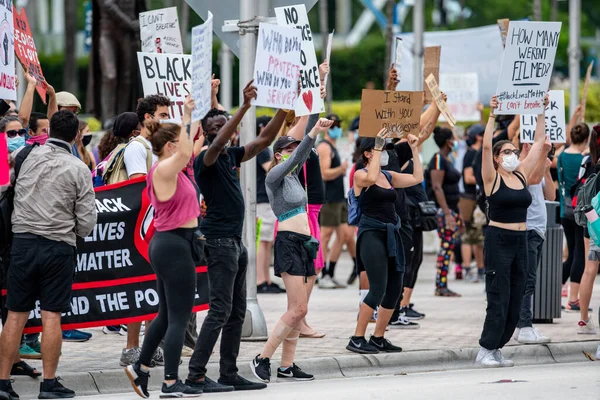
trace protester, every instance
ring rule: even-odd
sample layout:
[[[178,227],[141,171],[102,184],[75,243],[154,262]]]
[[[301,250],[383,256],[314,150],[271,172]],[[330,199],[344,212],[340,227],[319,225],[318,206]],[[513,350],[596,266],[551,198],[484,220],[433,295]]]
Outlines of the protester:
[[[5,132],[7,137],[7,141],[8,149],[9,153],[12,153],[19,148],[25,146],[25,138],[28,130],[24,128],[19,117],[15,116],[6,116],[0,120],[0,132]]]
[[[76,97],[71,93],[65,91],[61,91],[63,92],[56,93],[56,99],[58,110],[66,110],[70,111],[75,114],[79,114],[82,108],[80,103]]]
[[[79,158],[85,163],[92,172],[96,167],[96,163],[92,153],[86,148],[89,144],[91,142],[92,136],[89,131],[89,127],[87,122],[83,120],[79,120],[79,130],[74,147],[77,147],[78,152],[80,156]]]
[[[40,140],[40,144],[44,144],[48,137],[47,129],[49,125],[49,120],[58,109],[57,96],[53,87],[44,81],[48,98],[48,104],[47,115],[41,114],[42,118],[40,119],[47,120],[39,126],[33,125],[31,120],[33,116],[32,111],[33,104],[36,91],[37,81],[33,76],[26,72],[25,73],[25,79],[27,82],[26,92],[21,100],[20,109],[18,114],[24,126],[29,128],[28,136],[38,136],[45,135],[36,140]],[[37,114],[39,119],[40,114]]]
[[[191,117],[195,104],[191,97],[187,97],[184,104],[184,113],[181,127],[177,124],[146,121],[145,128],[148,132],[154,155],[158,155],[158,160],[147,174],[147,192],[155,211],[154,220],[156,232],[150,243],[149,252],[150,263],[156,274],[157,289],[159,298],[159,313],[147,330],[139,359],[134,365],[127,366],[125,370],[137,394],[144,398],[149,398],[149,393],[147,388],[152,358],[164,337],[165,360],[164,379],[161,390],[161,398],[196,397],[202,395],[202,389],[192,388],[182,383],[178,376],[178,370],[186,327],[193,308],[196,289],[196,277],[195,262],[199,257],[196,253],[195,236],[200,210],[195,187],[182,170],[186,167],[193,152],[193,138],[191,134]]]
[[[71,287],[73,283],[76,237],[86,237],[92,230],[96,222],[95,198],[89,172],[85,165],[70,154],[78,129],[78,118],[69,111],[59,111],[53,115],[50,124],[51,137],[45,146],[34,147],[22,165],[15,190],[14,207],[12,220],[14,233],[8,278],[6,307],[9,311],[0,342],[0,396],[19,398],[12,389],[9,374],[19,346],[22,331],[37,300],[39,298],[43,325],[42,352],[44,380],[41,384],[39,399],[75,397],[75,392],[64,387],[56,378],[56,370],[62,346],[61,327],[61,313],[71,311]],[[40,176],[52,176],[52,179],[39,179]]]
[[[485,322],[479,343],[481,348],[476,358],[478,364],[485,367],[510,367],[514,365],[512,361],[504,359],[501,350],[510,339],[518,323],[526,281],[527,265],[527,210],[533,200],[527,188],[527,183],[541,159],[545,137],[545,107],[548,102],[548,95],[544,101],[544,112],[538,115],[534,141],[528,155],[523,161],[519,162],[518,151],[510,141],[498,141],[492,148],[492,133],[495,118],[494,111],[499,105],[495,95],[490,102],[491,111],[484,135],[482,157],[482,172],[489,209],[490,222],[485,233],[484,255],[485,259],[487,305]]]
[[[241,240],[245,208],[238,173],[241,163],[249,161],[272,143],[285,117],[285,112],[280,109],[256,139],[242,147],[229,147],[228,143],[245,113],[249,110],[251,99],[256,98],[256,89],[250,81],[243,90],[243,105],[229,121],[223,111],[213,109],[203,118],[202,127],[209,147],[196,158],[194,166],[195,176],[207,205],[207,215],[202,221],[201,229],[206,238],[206,249],[210,290],[209,310],[202,327],[190,363],[187,385],[202,389],[206,393],[239,390],[263,389],[267,385],[249,381],[238,375],[236,364],[246,310],[246,274],[248,259],[247,252]],[[206,377],[206,366],[221,331],[220,376],[217,383]]]
[[[310,233],[307,211],[307,195],[298,178],[299,166],[307,161],[318,134],[327,130],[333,122],[322,118],[301,142],[290,136],[282,136],[273,144],[274,158],[265,181],[270,204],[279,222],[278,231],[275,243],[275,274],[282,278],[289,294],[287,311],[276,324],[262,352],[251,361],[250,366],[255,376],[263,382],[269,383],[271,376],[270,360],[278,347],[283,343],[281,364],[277,372],[278,379],[303,381],[315,379],[313,375],[303,372],[294,362],[296,346],[300,335],[300,324],[307,312],[308,303],[307,280],[315,275],[314,260],[318,251],[319,243]]]

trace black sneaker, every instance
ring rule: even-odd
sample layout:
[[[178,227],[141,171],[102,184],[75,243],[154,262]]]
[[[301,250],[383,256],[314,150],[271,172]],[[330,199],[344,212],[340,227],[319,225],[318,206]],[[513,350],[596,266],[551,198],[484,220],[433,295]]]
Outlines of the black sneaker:
[[[160,398],[185,398],[198,397],[203,394],[203,390],[199,388],[194,388],[189,386],[182,383],[181,380],[177,380],[177,382],[170,386],[167,386],[164,382],[161,390]]]
[[[398,346],[393,345],[389,340],[383,337],[378,338],[372,335],[369,341],[369,344],[372,345],[382,352],[401,352],[402,348]]]
[[[407,319],[411,321],[423,319],[423,315],[417,312],[416,311],[409,307],[402,307],[400,310],[400,314],[405,316],[406,318]]]
[[[401,314],[399,318],[395,321],[391,321],[388,325],[389,328],[396,329],[416,329],[421,328],[419,324],[408,320],[405,316]]]
[[[350,339],[349,343],[346,347],[347,350],[357,353],[364,354],[376,354],[380,351],[374,346],[368,343],[364,337],[360,337],[352,336]]]
[[[267,358],[259,358],[259,354],[255,358],[250,361],[250,367],[255,377],[261,381],[261,382],[268,383],[270,382],[271,373],[270,360]]]
[[[185,382],[186,385],[193,388],[200,389],[205,393],[217,393],[230,392],[234,391],[233,386],[223,385],[216,382],[207,377],[202,381],[192,381],[188,379]]]
[[[40,385],[40,393],[37,399],[52,399],[71,398],[75,397],[75,392],[65,387],[59,382],[60,378],[58,377],[50,381],[44,380]]]
[[[257,286],[257,293],[264,294],[273,294],[286,293],[285,289],[283,289],[276,284],[274,283],[268,284],[270,283],[265,282]]]
[[[352,285],[356,280],[358,276],[356,272],[356,269],[354,269],[350,275],[347,281],[348,286]]]
[[[250,381],[244,378],[237,374],[234,378],[219,378],[218,382],[223,385],[233,386],[235,391],[239,391],[258,390],[266,388],[268,386],[264,383],[259,383]]]
[[[314,380],[314,376],[306,373],[301,370],[296,364],[291,364],[293,365],[285,369],[278,368],[277,373],[277,378],[283,380],[306,381]]]
[[[148,385],[148,381],[150,377],[149,372],[145,372],[141,370],[139,362],[128,366],[124,369],[131,383],[134,390],[140,397],[145,398],[149,398]]]
[[[409,305],[409,309],[418,314],[423,318],[425,318],[426,314],[422,313],[419,312],[414,309],[414,303],[410,303]]]
[[[0,380],[0,399],[3,400],[19,400],[20,398],[18,394],[14,391],[12,387],[11,380]]]

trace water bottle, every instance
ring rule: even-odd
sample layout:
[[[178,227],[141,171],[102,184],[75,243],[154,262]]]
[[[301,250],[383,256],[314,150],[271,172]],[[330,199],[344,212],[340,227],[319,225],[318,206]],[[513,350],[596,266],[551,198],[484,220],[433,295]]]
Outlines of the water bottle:
[[[588,220],[588,228],[590,235],[590,237],[596,245],[600,245],[600,219],[594,207],[590,205],[587,205],[582,209]]]

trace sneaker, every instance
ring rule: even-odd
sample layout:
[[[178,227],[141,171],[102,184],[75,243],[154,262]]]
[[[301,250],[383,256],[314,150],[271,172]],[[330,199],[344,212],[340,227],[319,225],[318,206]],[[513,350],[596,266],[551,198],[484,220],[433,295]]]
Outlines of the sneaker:
[[[565,307],[565,311],[568,312],[575,312],[579,313],[581,310],[579,302],[579,300],[575,302],[574,303],[570,301],[569,301]]]
[[[516,341],[518,341],[519,334],[520,332],[520,328],[516,328],[514,333],[513,335],[513,339]]]
[[[396,321],[391,321],[388,325],[388,327],[395,329],[419,329],[420,325],[417,323],[408,320],[402,313]]]
[[[272,282],[269,286],[271,289],[272,290],[277,290],[279,294],[280,293],[287,293],[285,289],[276,284]]]
[[[207,377],[201,381],[192,381],[188,379],[185,382],[186,385],[193,388],[200,389],[205,393],[217,393],[230,392],[234,391],[234,387],[227,385],[223,385],[214,381]]]
[[[173,385],[169,386],[163,382],[161,390],[160,398],[186,398],[199,397],[203,393],[202,389],[198,388],[191,387],[181,382],[181,380],[177,380]]]
[[[462,280],[463,278],[463,269],[461,265],[460,264],[456,264],[455,267],[455,274],[456,280]]]
[[[446,287],[447,288],[436,288],[435,292],[435,296],[444,297],[461,297],[461,295],[457,293],[450,290]]]
[[[255,358],[250,361],[250,367],[255,377],[261,381],[261,382],[268,383],[270,382],[271,372],[270,362],[269,358],[260,358],[258,354]]]
[[[75,397],[75,392],[63,386],[60,382],[61,378],[57,377],[49,381],[45,380],[40,385],[40,393],[37,399],[50,399],[71,398]]]
[[[356,272],[356,269],[354,269],[350,275],[347,281],[347,285],[352,285],[356,280],[358,276]]]
[[[501,367],[513,367],[514,365],[514,361],[505,359],[503,355],[502,354],[500,349],[497,349],[493,351],[493,355],[495,359],[499,362]]]
[[[383,337],[379,338],[376,337],[372,335],[369,341],[369,344],[375,347],[381,352],[401,352],[402,348],[398,346],[393,345],[389,340]]]
[[[494,350],[489,350],[482,347],[481,348],[476,358],[475,362],[485,368],[501,367],[500,362],[495,358],[494,354]]]
[[[36,352],[41,354],[41,343],[39,340],[35,340],[34,342],[26,344],[28,345],[28,346]]]
[[[368,342],[364,337],[360,337],[352,336],[346,348],[348,350],[356,353],[363,354],[375,354],[379,353],[379,349]]]
[[[593,322],[591,318],[589,318],[588,321],[579,320],[578,324],[578,328],[579,326],[577,333],[580,334],[587,334],[596,335],[597,333],[596,329]]]
[[[273,284],[267,284],[269,283],[265,282],[257,286],[257,293],[262,294],[277,294],[282,293],[282,289],[276,284],[272,283]]]
[[[120,324],[116,326],[106,326],[102,328],[102,332],[105,334],[109,335],[114,334],[120,334],[121,328]]]
[[[0,380],[0,399],[5,400],[19,400],[20,398],[18,394],[13,390],[11,380]]]
[[[181,356],[184,357],[188,358],[192,357],[194,351],[195,350],[187,346],[183,346],[182,351],[182,352]]]
[[[335,288],[339,288],[342,289],[347,287],[348,286],[340,282],[335,278],[331,278],[332,281],[335,286]]]
[[[120,363],[119,363],[121,367],[125,367],[131,365],[133,365],[138,362],[141,352],[141,348],[139,347],[134,347],[130,349],[129,350],[125,349],[122,350],[122,354],[120,359]]]
[[[42,358],[41,354],[33,349],[28,345],[24,343],[20,346],[19,353],[21,358],[26,359],[40,359]]]
[[[405,306],[406,307],[401,307],[400,312],[400,314],[405,316],[406,318],[407,319],[411,321],[423,319],[425,317],[424,316],[413,309],[409,307]]]
[[[233,386],[234,391],[239,391],[260,390],[265,388],[268,386],[264,383],[259,383],[250,381],[244,378],[237,374],[234,378],[229,378],[225,379],[223,378],[219,378],[218,383],[228,386]]]
[[[149,398],[148,385],[148,381],[150,377],[149,372],[145,372],[141,370],[139,363],[136,363],[125,368],[125,372],[131,383],[134,390],[140,397],[145,398]]]
[[[336,284],[335,284],[330,276],[326,275],[327,276],[323,276],[319,281],[319,288],[322,289],[334,289],[336,288]]]
[[[550,338],[541,335],[535,328],[531,327],[525,327],[520,329],[518,334],[517,341],[522,344],[544,344],[550,342]]]
[[[409,309],[411,309],[422,316],[424,319],[426,315],[425,313],[421,313],[415,310],[414,309],[414,303],[409,303]]]
[[[92,336],[91,334],[77,330],[67,330],[62,332],[62,335],[63,341],[68,342],[85,342],[89,340]]]
[[[279,368],[277,370],[277,378],[282,380],[291,381],[289,380],[298,381],[309,381],[314,380],[314,376],[306,373],[299,368],[295,363],[289,367],[285,369]]]
[[[164,366],[164,355],[163,350],[161,347],[157,347],[156,351],[155,352],[152,357],[152,367],[159,366]],[[181,365],[181,361],[180,359],[180,363]]]

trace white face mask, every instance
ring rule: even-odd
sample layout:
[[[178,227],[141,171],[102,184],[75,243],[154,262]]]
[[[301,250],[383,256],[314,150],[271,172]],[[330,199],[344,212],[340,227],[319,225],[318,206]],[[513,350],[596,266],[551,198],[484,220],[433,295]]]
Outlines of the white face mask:
[[[380,166],[382,167],[386,167],[388,165],[389,159],[389,154],[385,150],[381,152]]]
[[[501,164],[504,169],[509,172],[513,172],[520,164],[520,162],[516,154],[513,153],[509,155],[503,155],[502,160],[502,164]]]

